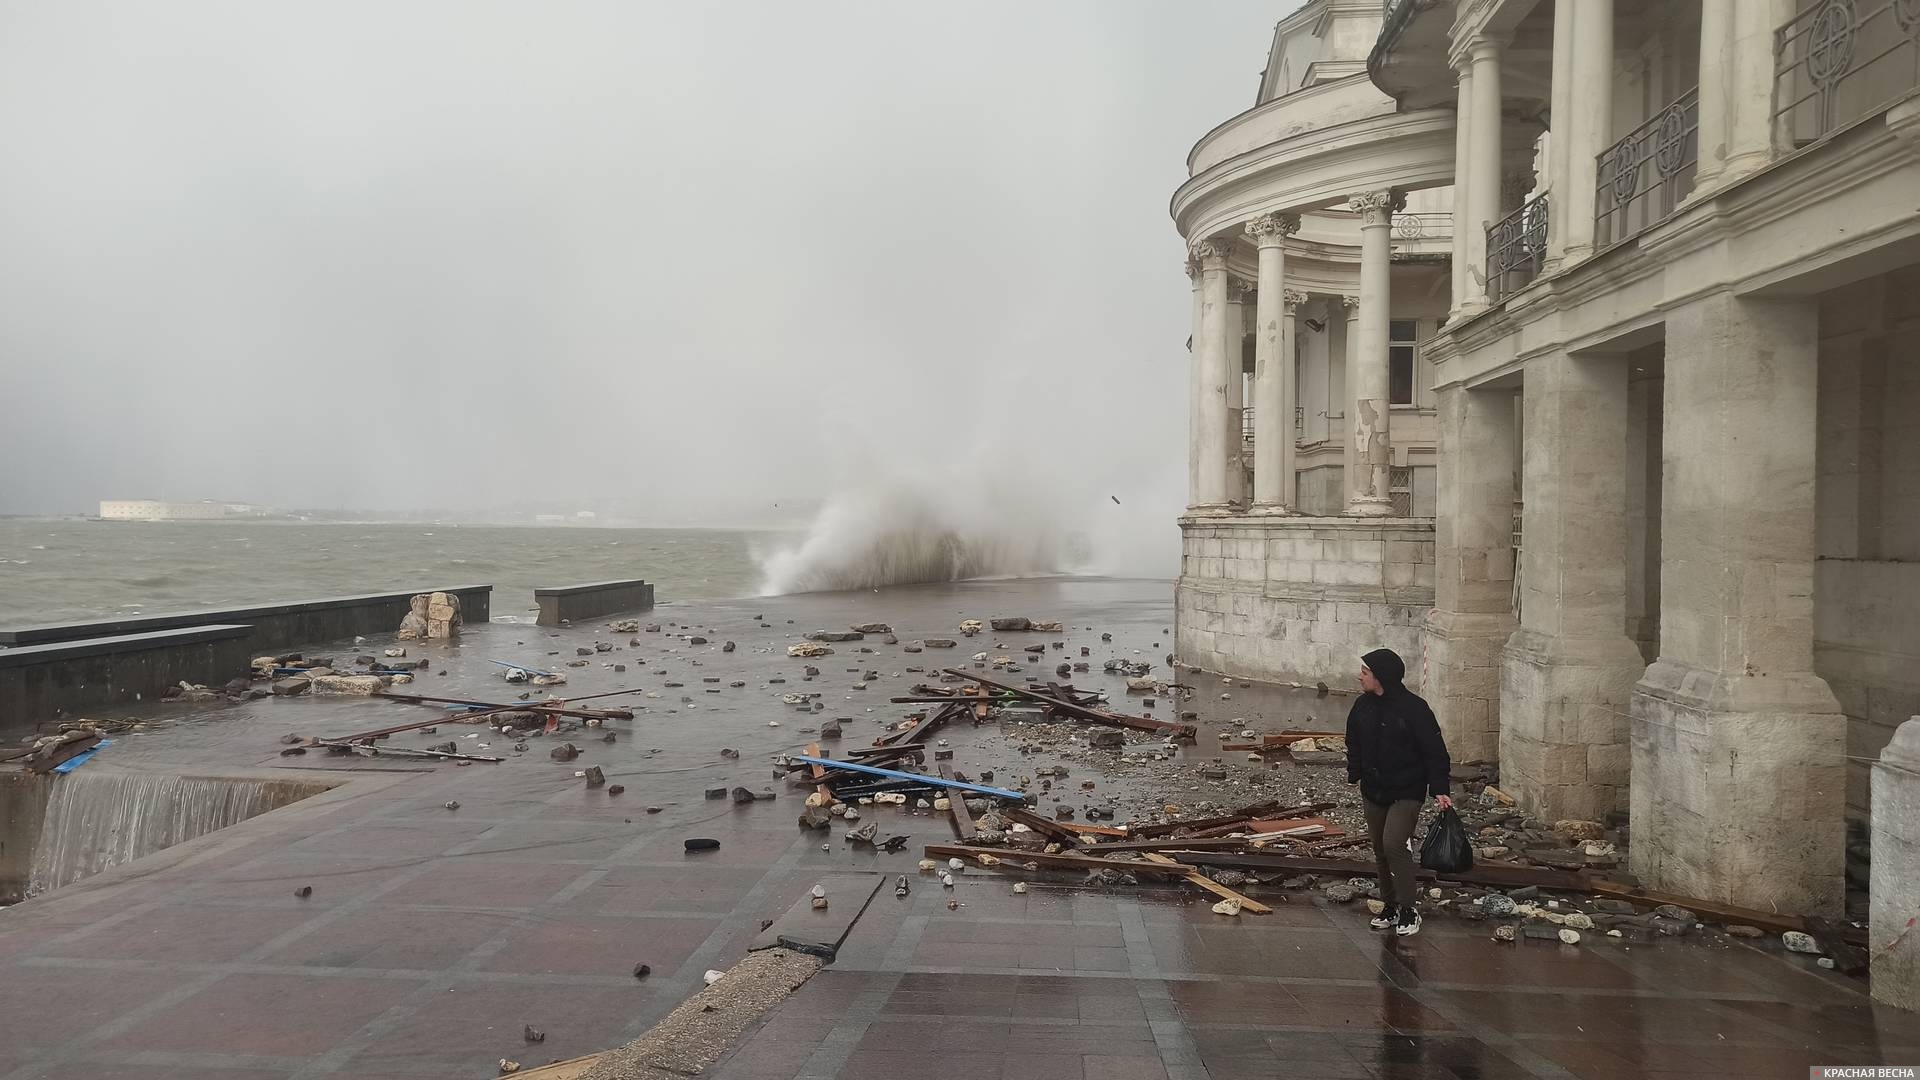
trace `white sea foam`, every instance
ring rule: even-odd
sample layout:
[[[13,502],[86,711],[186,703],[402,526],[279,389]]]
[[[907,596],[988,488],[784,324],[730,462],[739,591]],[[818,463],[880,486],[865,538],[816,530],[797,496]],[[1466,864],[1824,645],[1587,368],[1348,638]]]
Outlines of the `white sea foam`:
[[[879,588],[893,585],[1070,573],[1170,576],[1177,570],[1177,532],[1165,508],[1124,507],[1107,495],[1073,494],[1050,489],[1044,480],[1029,481],[980,474],[958,477],[903,478],[841,492],[828,500],[798,543],[756,554],[763,572],[763,595]]]

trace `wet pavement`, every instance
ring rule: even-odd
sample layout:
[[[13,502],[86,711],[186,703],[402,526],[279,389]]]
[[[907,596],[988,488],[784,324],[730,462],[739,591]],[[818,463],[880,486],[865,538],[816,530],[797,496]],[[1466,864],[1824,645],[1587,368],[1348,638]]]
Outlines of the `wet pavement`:
[[[411,721],[424,711],[390,702],[296,697],[236,705],[153,705],[138,714],[166,722],[120,741],[88,765],[228,775],[299,772],[340,781],[334,790],[0,912],[0,1013],[8,1032],[0,1080],[488,1077],[502,1057],[537,1066],[633,1039],[700,986],[702,973],[737,961],[761,924],[797,902],[825,870],[874,869],[913,878],[907,899],[882,889],[831,966],[776,1011],[710,1075],[736,1077],[995,1076],[1569,1077],[1795,1075],[1808,1064],[1920,1063],[1920,1017],[1869,1007],[1860,985],[1771,948],[1492,943],[1475,925],[1433,918],[1418,938],[1395,942],[1366,930],[1364,909],[1267,892],[1273,916],[1227,919],[1178,889],[1155,887],[1108,894],[1038,883],[1023,897],[1005,879],[970,870],[951,891],[914,872],[921,844],[952,840],[946,819],[874,808],[883,833],[912,833],[909,849],[889,856],[795,827],[802,794],[773,779],[769,757],[803,747],[820,720],[851,716],[843,748],[863,745],[905,710],[884,700],[919,679],[903,668],[965,665],[974,651],[1063,639],[1030,674],[1090,648],[1095,673],[1075,682],[1120,691],[1098,667],[1110,655],[1156,662],[1170,649],[1171,589],[1166,583],[1070,579],[897,589],[881,593],[663,605],[642,622],[693,624],[711,643],[608,633],[603,621],[559,631],[501,622],[470,628],[460,646],[408,644],[437,670],[406,689],[423,694],[513,700],[487,658],[558,669],[597,638],[621,647],[572,669],[563,695],[641,686],[657,694],[605,702],[646,707],[635,720],[566,736],[585,752],[571,763],[549,761],[550,737],[517,755],[498,733],[447,723],[434,735],[396,735],[395,746],[446,742],[512,760],[461,767],[318,754],[281,758],[283,734],[334,736]],[[903,642],[954,635],[960,619],[1016,614],[1067,622],[1067,634],[986,635],[916,656],[870,639],[810,662],[783,651],[808,629],[887,620]],[[1295,693],[1234,688],[1227,703],[1211,688],[1186,707],[1265,731],[1340,716],[1345,706]],[[948,732],[959,769],[1016,772],[1022,759],[996,725]],[[779,799],[741,806],[703,799],[705,787],[773,788]],[[573,776],[592,764],[628,790],[614,798]],[[781,692],[823,692],[819,714],[780,704]],[[686,855],[687,836],[718,838],[719,851]],[[342,660],[387,642],[328,648]],[[526,1024],[548,1032],[537,1047],[521,1040]],[[866,669],[881,672],[865,691],[851,689]]]

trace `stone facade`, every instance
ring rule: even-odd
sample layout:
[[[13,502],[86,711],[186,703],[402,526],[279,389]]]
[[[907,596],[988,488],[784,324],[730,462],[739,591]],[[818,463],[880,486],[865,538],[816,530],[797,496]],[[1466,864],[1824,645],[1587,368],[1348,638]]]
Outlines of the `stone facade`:
[[[1764,909],[1838,914],[1843,907],[1845,829],[1867,827],[1868,764],[1920,702],[1920,217],[1920,69],[1911,64],[1909,4],[1616,4],[1615,0],[1478,0],[1392,5],[1365,57],[1365,83],[1349,67],[1263,85],[1261,101],[1200,139],[1171,210],[1197,256],[1256,221],[1301,221],[1253,271],[1248,245],[1228,242],[1227,267],[1267,289],[1318,293],[1296,331],[1297,474],[1254,486],[1282,498],[1249,508],[1213,502],[1228,455],[1214,406],[1197,393],[1180,606],[1182,657],[1215,671],[1301,681],[1345,674],[1356,642],[1389,644],[1411,658],[1457,759],[1498,758],[1502,785],[1537,817],[1630,818],[1632,869],[1648,887]],[[1368,578],[1364,529],[1406,529],[1432,512],[1428,610],[1416,614],[1391,556]],[[1345,41],[1366,6],[1310,0],[1276,32]],[[1446,190],[1445,249],[1421,250],[1423,199]],[[1888,41],[1890,52],[1803,47],[1846,21],[1847,39]],[[1195,316],[1209,367],[1225,352],[1218,319]],[[1285,420],[1254,409],[1254,440],[1286,436]],[[1433,330],[1405,318],[1420,302],[1446,306]],[[1397,342],[1414,338],[1411,374]]]
[[[1205,670],[1273,681],[1353,685],[1361,653],[1380,647],[1393,648],[1407,660],[1410,686],[1422,680],[1421,627],[1433,598],[1432,524],[1401,519],[1361,522],[1352,519],[1250,516],[1183,519],[1183,569],[1176,590],[1176,658]]]
[[[1872,874],[1869,942],[1876,946],[1871,957],[1871,988],[1874,998],[1907,1009],[1920,1010],[1920,933],[1910,922],[1920,910],[1920,715],[1902,724],[1872,770]]]

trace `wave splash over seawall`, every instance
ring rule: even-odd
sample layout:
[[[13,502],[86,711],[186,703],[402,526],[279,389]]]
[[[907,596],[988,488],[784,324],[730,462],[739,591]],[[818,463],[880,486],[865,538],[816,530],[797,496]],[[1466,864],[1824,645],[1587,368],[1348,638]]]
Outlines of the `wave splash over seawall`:
[[[763,595],[837,591],[993,577],[1069,572],[1085,561],[1084,541],[1067,533],[1059,511],[1042,501],[1002,491],[969,491],[956,484],[913,485],[904,481],[879,487],[844,492],[828,500],[800,543],[762,555]]]

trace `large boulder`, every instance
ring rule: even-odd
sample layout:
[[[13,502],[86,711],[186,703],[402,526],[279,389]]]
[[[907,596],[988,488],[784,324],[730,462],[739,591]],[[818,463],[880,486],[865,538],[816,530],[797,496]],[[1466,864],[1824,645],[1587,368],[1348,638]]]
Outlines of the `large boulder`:
[[[404,617],[395,637],[401,640],[419,640],[427,637],[429,629],[427,615],[430,597],[424,594],[412,596],[409,602],[409,613]]]

